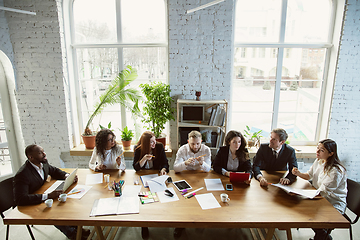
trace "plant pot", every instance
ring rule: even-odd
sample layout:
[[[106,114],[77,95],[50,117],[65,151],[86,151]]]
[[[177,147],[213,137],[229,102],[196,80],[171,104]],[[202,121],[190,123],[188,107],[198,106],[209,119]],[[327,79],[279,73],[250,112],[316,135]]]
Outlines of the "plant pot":
[[[159,138],[156,138],[156,141],[162,143],[165,149],[166,143],[166,135],[165,134],[161,134]]]
[[[95,145],[95,141],[96,135],[94,135],[86,136],[82,135],[83,141],[85,145],[86,148],[89,149],[94,149]]]
[[[126,150],[130,150],[131,146],[130,148],[131,144],[131,140],[126,141],[122,140],[123,149]]]
[[[247,140],[248,146],[248,148],[250,148],[254,146],[255,145],[255,141],[253,140]]]

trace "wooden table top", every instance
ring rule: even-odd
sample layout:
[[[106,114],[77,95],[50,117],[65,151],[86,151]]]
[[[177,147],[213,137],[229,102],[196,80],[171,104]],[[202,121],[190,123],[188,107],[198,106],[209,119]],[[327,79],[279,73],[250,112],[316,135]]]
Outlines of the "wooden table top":
[[[212,191],[222,208],[202,210],[195,197],[186,200],[177,190],[179,201],[163,203],[140,204],[140,214],[88,217],[95,199],[110,197],[114,197],[114,193],[104,188],[105,183],[93,185],[89,192],[84,195],[82,199],[67,199],[66,203],[61,203],[55,200],[52,208],[46,208],[44,203],[31,206],[20,206],[9,212],[4,220],[4,224],[64,225],[101,226],[153,227],[228,228],[298,228],[349,228],[349,223],[326,199],[308,200],[303,200],[296,196],[290,196],[282,190],[271,185],[267,189],[261,188],[257,180],[252,179],[250,186],[243,183],[233,184],[234,191]],[[176,174],[171,170],[169,174],[174,181],[184,179],[195,189],[205,187],[196,194],[210,193],[206,190],[204,179],[221,178],[224,186],[230,179],[214,172],[205,173],[193,171],[187,171]],[[106,171],[111,174],[110,181],[124,179],[126,185],[133,185],[134,179],[141,175],[152,174],[156,171],[141,171],[137,173],[133,170],[128,170],[120,175],[118,171]],[[277,183],[284,172],[275,172],[270,174],[265,172],[264,175],[269,182]],[[88,169],[78,169],[79,184],[85,184],[86,175],[95,173]],[[297,188],[312,188],[306,180],[299,179],[292,185]],[[220,202],[220,194],[226,192],[231,200],[228,204]],[[44,192],[53,182],[45,184],[38,192]],[[70,172],[71,168],[63,170]],[[142,191],[148,190],[142,187]]]

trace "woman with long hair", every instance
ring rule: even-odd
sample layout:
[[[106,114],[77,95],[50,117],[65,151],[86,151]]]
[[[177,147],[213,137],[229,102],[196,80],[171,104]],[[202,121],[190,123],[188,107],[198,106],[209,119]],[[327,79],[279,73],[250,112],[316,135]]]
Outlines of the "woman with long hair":
[[[317,158],[306,173],[302,173],[296,168],[291,169],[293,174],[307,180],[312,180],[312,184],[316,189],[320,190],[320,194],[330,202],[340,213],[344,214],[346,206],[347,186],[346,170],[340,161],[337,152],[337,146],[336,142],[330,139],[326,139],[319,142],[316,153]],[[315,233],[314,239],[332,239],[330,235],[331,229],[313,229]]]
[[[214,161],[213,166],[214,171],[225,176],[230,176],[230,172],[241,172],[252,173],[250,160],[248,151],[246,147],[246,141],[242,134],[237,131],[232,130],[227,133],[225,140],[225,146],[221,146],[216,156]],[[250,185],[251,178],[248,180],[244,182]]]
[[[122,155],[123,151],[121,146],[116,143],[116,136],[111,130],[107,129],[101,129],[97,134],[95,140],[95,147],[92,154],[89,164],[89,168],[95,171],[99,171],[107,169],[116,169],[125,170],[126,166],[124,160],[124,156]]]
[[[151,131],[146,131],[141,135],[140,139],[135,147],[134,156],[133,166],[136,171],[143,169],[154,169],[159,170],[161,175],[163,175],[169,172],[169,167],[168,160],[166,156],[163,144],[156,142],[155,136]]]

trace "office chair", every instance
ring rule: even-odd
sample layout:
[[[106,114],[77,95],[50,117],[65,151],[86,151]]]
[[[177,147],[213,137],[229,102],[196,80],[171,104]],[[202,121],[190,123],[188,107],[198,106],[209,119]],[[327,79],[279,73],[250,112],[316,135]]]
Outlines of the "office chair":
[[[2,195],[0,199],[0,210],[1,216],[4,220],[5,217],[3,213],[7,210],[16,206],[15,204],[13,190],[13,177],[12,177],[0,182],[0,191]],[[36,240],[35,239],[29,225],[26,225],[32,240]],[[6,236],[6,240],[10,239],[9,238],[9,229],[10,225],[7,225]]]
[[[360,213],[360,183],[354,181],[350,179],[347,179],[347,187],[348,191],[347,196],[346,202],[347,200],[347,208],[356,215],[356,218],[352,221],[349,216],[345,213],[344,212],[344,216],[350,223],[349,232],[350,230],[350,239],[352,240],[352,227],[351,225],[356,223],[359,219]]]

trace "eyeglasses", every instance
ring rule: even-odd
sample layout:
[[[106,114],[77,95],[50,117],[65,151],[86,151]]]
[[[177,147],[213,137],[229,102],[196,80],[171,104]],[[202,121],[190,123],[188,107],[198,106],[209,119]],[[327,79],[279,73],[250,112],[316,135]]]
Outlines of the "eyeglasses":
[[[115,135],[114,137],[107,140],[108,142],[112,142],[116,140],[116,139]]]

